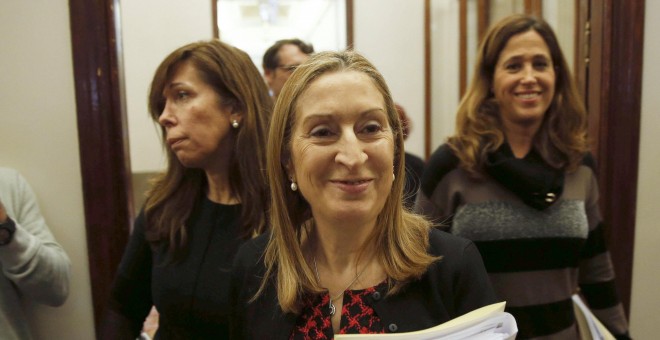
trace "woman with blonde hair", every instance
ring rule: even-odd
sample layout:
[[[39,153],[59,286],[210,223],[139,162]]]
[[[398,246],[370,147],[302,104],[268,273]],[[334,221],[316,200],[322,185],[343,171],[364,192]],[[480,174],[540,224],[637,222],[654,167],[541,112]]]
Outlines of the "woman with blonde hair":
[[[270,217],[272,232],[250,241],[241,247],[235,261],[231,295],[234,300],[233,338],[272,339],[332,338],[334,334],[400,332],[418,330],[436,325],[477,308],[495,302],[480,256],[471,242],[431,228],[429,221],[402,208],[404,156],[402,127],[388,88],[382,76],[365,58],[354,52],[323,52],[313,56],[294,71],[277,100],[270,127],[267,157],[267,167],[271,196]]]
[[[268,200],[264,169],[265,157],[265,136],[272,103],[260,74],[247,54],[239,49],[216,40],[188,44],[175,50],[162,61],[154,75],[149,96],[149,109],[151,116],[161,127],[163,143],[166,147],[168,162],[167,170],[156,178],[147,196],[145,206],[137,219],[115,280],[102,336],[111,339],[135,339],[153,303],[160,314],[156,338],[215,339],[229,337],[229,280],[232,261],[239,246],[246,240],[264,231],[267,225],[265,212]]]
[[[455,134],[430,157],[422,179],[422,186],[416,202],[417,211],[445,225],[452,233],[473,240],[479,249],[498,297],[507,301],[507,310],[518,320],[519,338],[578,339],[571,296],[580,288],[595,313],[613,333],[624,339],[627,335],[627,323],[615,289],[612,265],[605,245],[602,222],[598,208],[598,190],[593,163],[588,153],[586,112],[554,33],[546,21],[525,15],[513,15],[498,22],[486,34],[479,49],[474,77],[458,109]]]

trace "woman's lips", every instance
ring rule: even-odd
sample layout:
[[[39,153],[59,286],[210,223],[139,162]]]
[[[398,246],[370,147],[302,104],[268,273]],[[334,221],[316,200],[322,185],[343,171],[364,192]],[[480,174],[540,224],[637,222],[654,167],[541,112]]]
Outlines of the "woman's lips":
[[[171,147],[169,148],[173,148],[185,140],[184,138],[169,138],[171,139],[167,139],[167,144]]]
[[[331,182],[344,192],[351,193],[360,193],[366,190],[371,182],[374,181],[371,179],[357,179],[353,180],[332,180]]]

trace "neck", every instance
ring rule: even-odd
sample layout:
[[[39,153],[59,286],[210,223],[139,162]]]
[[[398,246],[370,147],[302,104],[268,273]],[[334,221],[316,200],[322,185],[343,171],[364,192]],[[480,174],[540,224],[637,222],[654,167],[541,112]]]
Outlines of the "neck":
[[[362,256],[361,260],[372,257],[371,255],[374,251],[373,246],[367,243],[372,232],[375,227],[375,221],[366,225],[347,224],[345,221],[339,222],[328,223],[315,219],[314,238],[314,255],[333,271],[341,271],[348,267],[354,268],[358,261],[358,257]]]
[[[207,171],[206,174],[207,179],[208,187],[207,197],[213,202],[223,204],[235,204],[240,203],[236,195],[229,184],[229,179],[227,173],[211,172]]]
[[[505,135],[508,143],[513,153],[516,158],[523,158],[528,154],[532,147],[534,138],[541,124],[537,124],[532,126],[523,126],[515,124],[505,124]]]
[[[374,242],[367,244],[369,235],[373,227],[342,226],[341,228],[326,226],[316,221],[308,243],[308,259],[316,262],[320,272],[321,283],[333,293],[345,289],[345,285],[354,279],[356,275],[361,274],[360,279],[351,287],[355,289],[369,287],[381,281],[384,274],[375,260],[376,248]]]

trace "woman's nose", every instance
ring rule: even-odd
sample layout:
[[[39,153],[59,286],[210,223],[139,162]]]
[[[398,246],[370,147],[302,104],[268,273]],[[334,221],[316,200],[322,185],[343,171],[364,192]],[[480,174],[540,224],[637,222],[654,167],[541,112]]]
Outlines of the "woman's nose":
[[[351,131],[350,133],[343,133],[338,145],[337,153],[335,159],[336,162],[344,165],[350,169],[362,164],[368,159],[367,154],[364,152],[362,144],[355,134]]]
[[[523,78],[522,79],[523,82],[527,83],[536,81],[536,70],[530,65],[524,67],[522,73]]]
[[[159,124],[162,126],[167,127],[173,125],[175,122],[175,118],[172,111],[171,105],[166,101],[165,105],[158,119]]]

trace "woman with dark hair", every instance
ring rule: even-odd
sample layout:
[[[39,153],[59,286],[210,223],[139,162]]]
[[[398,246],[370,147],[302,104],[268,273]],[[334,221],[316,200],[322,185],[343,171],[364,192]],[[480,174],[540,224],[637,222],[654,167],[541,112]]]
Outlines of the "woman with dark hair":
[[[154,121],[160,124],[168,159],[168,169],[154,181],[143,209],[138,217],[115,280],[102,336],[110,338],[135,339],[152,305],[156,306],[160,316],[156,338],[215,339],[228,337],[229,283],[231,264],[238,247],[245,240],[262,233],[266,227],[267,187],[263,170],[265,161],[265,138],[272,102],[262,78],[247,54],[236,48],[216,40],[187,44],[168,55],[156,70],[149,93],[149,111]]]
[[[598,207],[598,190],[593,163],[588,153],[586,112],[552,29],[544,20],[524,15],[512,15],[494,25],[486,34],[479,49],[474,77],[458,108],[455,134],[431,156],[422,178],[422,187],[416,203],[417,211],[445,225],[453,234],[473,240],[479,249],[496,292],[507,304],[507,310],[518,320],[519,338],[578,339],[571,297],[579,288],[593,310],[614,335],[627,338],[627,322],[615,289],[613,268],[603,237],[603,226]]]
[[[404,152],[402,127],[383,76],[365,58],[354,52],[323,52],[313,56],[295,70],[278,98],[269,132],[267,167],[271,197],[270,217],[272,232],[249,241],[241,247],[235,261],[231,287],[233,303],[232,337],[236,339],[311,339],[330,338],[339,333],[385,333],[413,331],[434,326],[495,301],[481,258],[471,242],[431,228],[430,222],[403,208]]]

